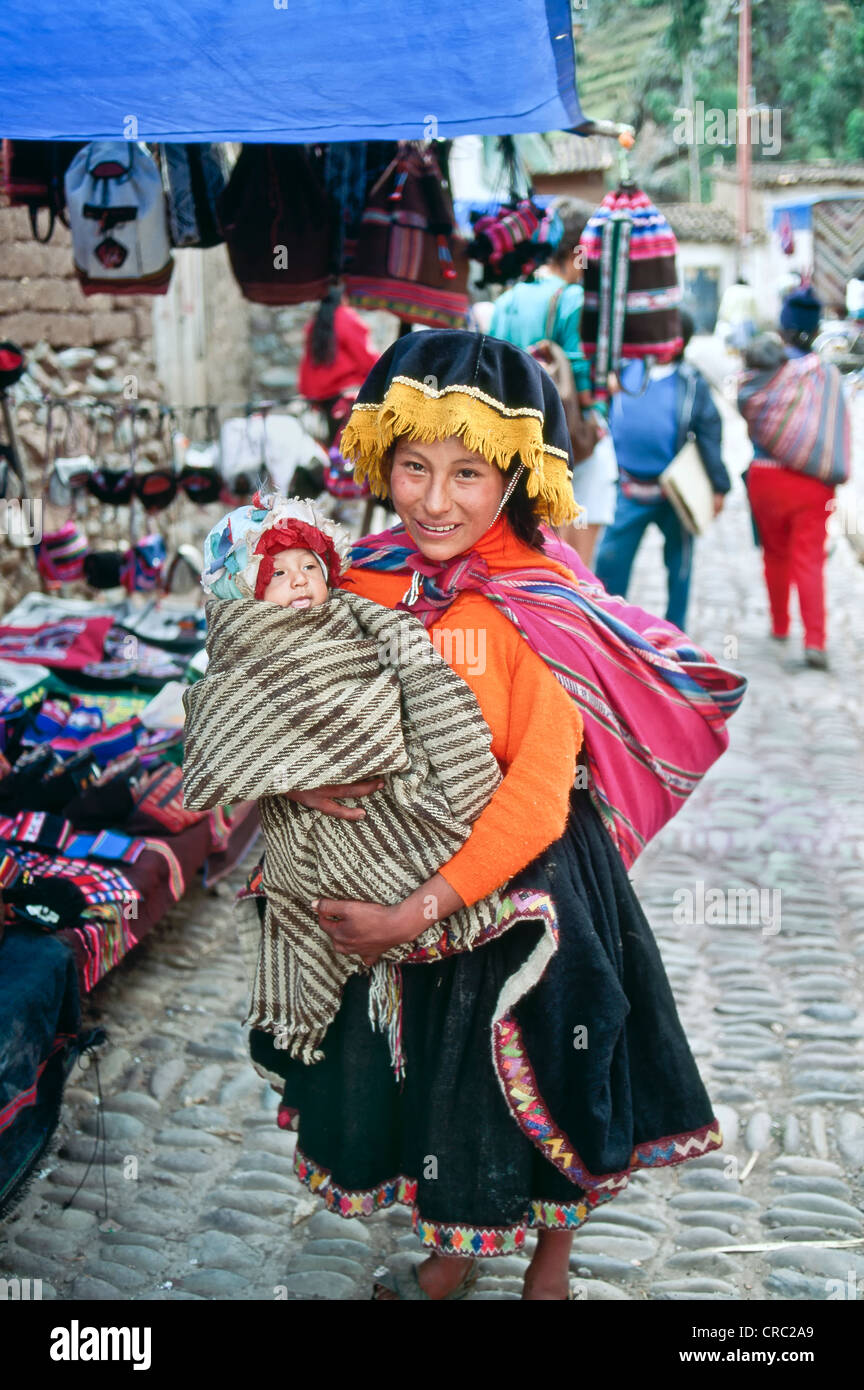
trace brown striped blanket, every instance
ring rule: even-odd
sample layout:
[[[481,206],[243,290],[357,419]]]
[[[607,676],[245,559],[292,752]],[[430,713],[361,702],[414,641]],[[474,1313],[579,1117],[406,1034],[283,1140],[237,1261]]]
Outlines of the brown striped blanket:
[[[308,1063],[321,1059],[320,1044],[339,1007],[343,985],[352,974],[366,968],[359,956],[337,955],[309,903],[321,896],[393,904],[401,901],[438,870],[461,846],[501,778],[488,729],[471,690],[436,652],[419,620],[338,589],[322,607],[296,611],[254,600],[208,600],[208,673],[185,692],[184,801],[193,810],[248,799],[258,800],[265,841],[264,889],[267,901],[247,1022],[281,1036],[279,1046]],[[356,822],[335,818],[288,800],[282,792],[353,782],[384,774],[385,787],[361,800],[366,817]],[[468,949],[497,918],[500,898],[497,894],[453,915],[444,925],[456,949]],[[434,922],[416,941],[391,949],[380,959],[395,963],[440,938],[443,924]]]

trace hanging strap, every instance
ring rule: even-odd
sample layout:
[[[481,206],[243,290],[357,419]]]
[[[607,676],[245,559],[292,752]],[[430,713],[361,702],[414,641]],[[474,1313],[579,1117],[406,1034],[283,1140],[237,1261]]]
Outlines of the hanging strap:
[[[550,299],[547,311],[544,336],[547,340],[554,341],[554,329],[556,325],[559,305],[566,286],[558,288],[554,291]]]
[[[691,430],[692,416],[695,403],[695,397],[697,382],[696,373],[686,365],[683,370],[687,384],[682,420],[684,427],[684,436],[685,440],[691,436]]]

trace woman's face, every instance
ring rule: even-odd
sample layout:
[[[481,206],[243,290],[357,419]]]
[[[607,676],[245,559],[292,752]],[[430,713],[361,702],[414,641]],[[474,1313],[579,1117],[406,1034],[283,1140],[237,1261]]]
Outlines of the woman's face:
[[[502,470],[466,448],[460,437],[452,436],[444,440],[416,443],[403,437],[396,440],[390,478],[390,492],[394,508],[423,555],[437,561],[443,561],[470,550],[492,523],[503,497],[507,480]]]

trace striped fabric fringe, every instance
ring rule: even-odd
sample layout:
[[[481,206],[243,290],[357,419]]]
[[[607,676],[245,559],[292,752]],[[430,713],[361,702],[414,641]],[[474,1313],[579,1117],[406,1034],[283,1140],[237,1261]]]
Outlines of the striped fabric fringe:
[[[176,855],[166,841],[156,838],[144,838],[142,842],[144,848],[159,855],[165,861],[168,873],[168,882],[169,890],[174,901],[178,903],[185,893],[185,880],[180,863]]]
[[[372,278],[346,274],[344,280],[351,305],[368,310],[385,310],[397,316],[404,322],[415,322],[438,328],[464,328],[466,324],[466,298],[464,293],[433,288],[414,282]]]

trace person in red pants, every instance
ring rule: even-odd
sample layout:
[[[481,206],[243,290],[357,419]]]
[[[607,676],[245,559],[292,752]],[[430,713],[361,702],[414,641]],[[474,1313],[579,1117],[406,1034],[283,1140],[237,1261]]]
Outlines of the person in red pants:
[[[754,457],[745,475],[752,515],[762,548],[774,639],[784,643],[789,637],[791,587],[796,588],[804,633],[805,664],[818,669],[827,669],[824,574],[827,522],[836,484],[849,475],[849,431],[842,386],[836,367],[824,365],[810,349],[819,327],[821,306],[809,285],[792,293],[784,303],[779,320],[783,344],[773,334],[754,339],[744,354],[748,371],[743,378],[738,400],[754,445]]]
[[[750,503],[762,544],[765,579],[770,603],[773,637],[782,642],[788,638],[790,621],[790,591],[793,584],[796,589],[804,632],[805,661],[812,666],[824,668],[827,664],[824,577],[824,569],[827,521],[835,490],[819,480],[776,465],[765,459],[754,459],[748,472],[747,484]]]

